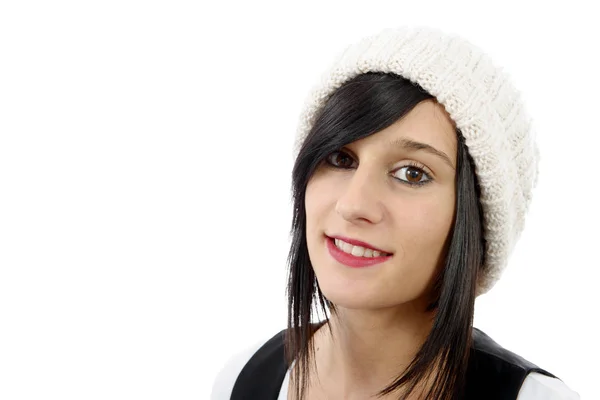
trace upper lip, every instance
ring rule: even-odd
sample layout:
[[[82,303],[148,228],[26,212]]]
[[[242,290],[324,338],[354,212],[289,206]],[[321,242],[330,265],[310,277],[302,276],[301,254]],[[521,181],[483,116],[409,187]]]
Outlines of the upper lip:
[[[356,246],[359,246],[372,249],[383,253],[392,254],[392,252],[385,250],[380,249],[366,242],[351,238],[338,235],[329,236],[330,238],[343,240],[343,241]]]

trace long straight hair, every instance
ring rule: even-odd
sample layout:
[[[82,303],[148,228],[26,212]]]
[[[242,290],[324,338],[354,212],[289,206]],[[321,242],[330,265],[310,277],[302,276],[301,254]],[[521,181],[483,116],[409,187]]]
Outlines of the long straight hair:
[[[317,327],[311,323],[312,309],[320,306],[325,316],[324,323],[328,325],[327,308],[336,313],[335,305],[325,298],[319,287],[309,256],[306,240],[305,196],[307,185],[313,173],[326,156],[348,144],[376,133],[398,121],[422,101],[435,98],[418,85],[396,74],[370,72],[356,76],[333,93],[319,113],[296,158],[292,174],[293,218],[291,232],[292,241],[288,257],[288,281],[286,291],[288,299],[288,320],[285,335],[285,355],[289,367],[295,359],[296,365],[292,379],[296,399],[304,400],[308,384],[309,366],[315,359],[314,341],[310,340]],[[472,159],[469,154],[461,132],[457,130],[456,208],[443,267],[436,275],[427,311],[436,311],[432,328],[415,357],[405,370],[401,371],[394,382],[380,391],[378,397],[403,389],[402,399],[406,399],[419,383],[431,377],[431,370],[438,370],[426,395],[426,399],[459,399],[465,388],[466,373],[472,338],[472,327],[476,290],[477,274],[484,261],[483,215],[479,199],[479,188]]]

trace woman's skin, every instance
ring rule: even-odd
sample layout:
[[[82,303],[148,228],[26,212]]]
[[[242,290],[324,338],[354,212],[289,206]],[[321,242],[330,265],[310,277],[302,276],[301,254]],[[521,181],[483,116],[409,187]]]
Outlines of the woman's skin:
[[[331,323],[335,341],[331,341],[325,326],[314,333],[318,377],[311,371],[308,399],[368,399],[392,382],[412,360],[431,328],[434,315],[425,311],[435,273],[442,267],[455,212],[455,176],[457,147],[455,125],[442,106],[432,99],[419,104],[403,118],[380,132],[345,146],[342,153],[334,153],[328,159],[346,170],[323,163],[310,179],[306,192],[307,240],[309,254],[321,291],[339,310],[339,318],[332,314]],[[393,255],[388,261],[366,268],[351,268],[335,260],[328,251],[326,235],[348,237],[364,241]],[[427,144],[448,157],[444,157],[427,150],[401,144],[406,140]],[[411,186],[407,182],[428,182],[421,186]],[[395,139],[400,144],[390,145]]]

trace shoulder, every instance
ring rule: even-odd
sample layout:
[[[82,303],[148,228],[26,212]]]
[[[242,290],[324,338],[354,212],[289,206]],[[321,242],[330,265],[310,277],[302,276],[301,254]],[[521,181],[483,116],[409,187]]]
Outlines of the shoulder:
[[[488,398],[491,393],[495,393],[498,399],[503,398],[516,398],[520,400],[579,400],[579,395],[570,389],[556,376],[517,354],[501,346],[486,334],[477,328],[473,328],[473,342],[468,369],[468,378],[471,398],[480,398],[484,397]]]
[[[521,387],[517,400],[580,400],[580,397],[578,393],[572,390],[563,382],[560,379],[547,376],[536,372],[528,374]]]
[[[265,342],[265,340],[260,340],[251,345],[248,346],[229,357],[219,371],[213,383],[210,400],[226,400],[230,399],[233,388],[237,378],[243,368],[250,359]]]

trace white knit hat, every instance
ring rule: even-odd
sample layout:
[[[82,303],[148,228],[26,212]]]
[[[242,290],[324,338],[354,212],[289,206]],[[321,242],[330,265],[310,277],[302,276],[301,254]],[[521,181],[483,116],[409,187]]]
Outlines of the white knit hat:
[[[518,92],[506,74],[480,49],[461,37],[444,33],[436,29],[420,27],[404,27],[395,29],[385,29],[377,35],[366,37],[346,48],[323,75],[308,97],[301,115],[294,150],[295,157],[314,122],[318,112],[333,92],[355,76],[368,72],[394,73],[420,85],[442,104],[464,136],[467,148],[474,161],[481,189],[480,201],[484,212],[484,234],[486,241],[486,261],[478,282],[477,296],[490,290],[500,277],[515,244],[523,229],[525,216],[530,203],[532,190],[537,182],[539,152],[531,127],[531,121],[524,108]]]

